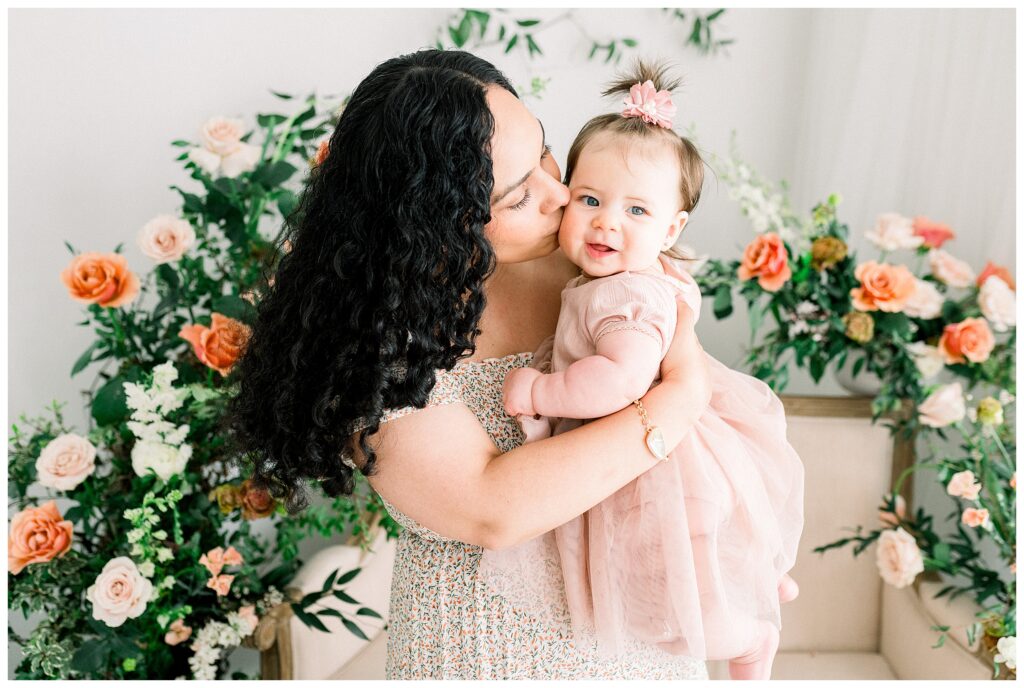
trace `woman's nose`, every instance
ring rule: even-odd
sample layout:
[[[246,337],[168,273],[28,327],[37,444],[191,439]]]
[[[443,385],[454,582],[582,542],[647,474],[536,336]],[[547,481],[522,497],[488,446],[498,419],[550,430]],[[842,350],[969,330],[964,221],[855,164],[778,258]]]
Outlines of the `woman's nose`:
[[[567,205],[570,197],[568,187],[560,182],[557,177],[550,177],[546,175],[540,175],[545,178],[545,185],[546,191],[542,208],[543,213],[552,212]]]

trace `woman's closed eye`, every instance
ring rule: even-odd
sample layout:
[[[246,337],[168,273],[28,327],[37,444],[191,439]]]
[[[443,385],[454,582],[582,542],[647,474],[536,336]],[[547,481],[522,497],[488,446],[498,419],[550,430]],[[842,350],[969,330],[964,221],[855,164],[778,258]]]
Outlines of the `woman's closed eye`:
[[[526,206],[529,202],[531,198],[531,195],[529,187],[526,187],[524,196],[520,201],[510,206],[509,205],[510,209],[515,210],[519,210]]]

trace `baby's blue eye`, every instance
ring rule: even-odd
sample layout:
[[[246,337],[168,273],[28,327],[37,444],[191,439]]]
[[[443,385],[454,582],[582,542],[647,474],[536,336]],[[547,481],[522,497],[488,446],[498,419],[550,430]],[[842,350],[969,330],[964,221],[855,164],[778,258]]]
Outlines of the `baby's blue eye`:
[[[646,210],[642,207],[638,206],[633,206],[629,208],[630,214],[637,216],[646,214]],[[640,212],[633,212],[638,211]]]
[[[583,195],[581,198],[585,204],[591,207],[596,207],[599,205],[597,199],[591,196],[587,195]]]

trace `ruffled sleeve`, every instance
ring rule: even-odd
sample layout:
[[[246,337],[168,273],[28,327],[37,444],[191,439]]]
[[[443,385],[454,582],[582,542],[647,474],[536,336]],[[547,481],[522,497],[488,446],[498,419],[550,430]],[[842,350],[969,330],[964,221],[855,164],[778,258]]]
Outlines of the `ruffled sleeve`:
[[[596,345],[602,337],[610,333],[625,330],[635,331],[650,337],[658,343],[662,357],[667,351],[675,329],[677,313],[674,294],[668,286],[656,278],[649,278],[643,275],[631,275],[623,278],[604,281],[596,287],[584,314],[584,326]]]

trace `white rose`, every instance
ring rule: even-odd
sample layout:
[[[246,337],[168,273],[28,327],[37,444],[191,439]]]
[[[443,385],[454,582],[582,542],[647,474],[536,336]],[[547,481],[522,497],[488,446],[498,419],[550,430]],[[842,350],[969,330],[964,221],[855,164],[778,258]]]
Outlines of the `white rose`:
[[[907,316],[923,319],[933,319],[941,316],[944,298],[933,282],[915,278],[916,289],[904,305],[903,311]]]
[[[913,537],[900,527],[893,530],[886,530],[882,532],[878,540],[878,546],[876,554],[876,563],[881,576],[885,582],[897,588],[902,588],[913,583],[916,575],[924,571],[923,557]]]
[[[1004,663],[1007,668],[1015,671],[1016,667],[1015,658],[1016,660],[1016,640],[1015,636],[1006,636],[999,639],[996,646],[997,650],[994,660],[999,663]]]
[[[35,464],[38,482],[44,486],[59,490],[73,490],[94,472],[96,449],[86,438],[68,432],[57,437],[47,444],[42,451]]]
[[[171,215],[159,215],[145,224],[138,235],[138,244],[143,253],[159,264],[167,263],[178,260],[194,245],[196,237],[194,230],[189,222]]]
[[[966,407],[960,382],[955,382],[940,387],[927,398],[918,408],[920,420],[923,424],[933,427],[943,427],[964,418],[966,414]]]
[[[146,440],[139,440],[133,448],[131,453],[133,470],[141,477],[147,475],[149,469],[153,469],[157,476],[164,480],[168,479],[173,475],[183,472],[186,464],[191,455],[191,448],[188,444],[178,448],[163,443]]]
[[[93,617],[112,627],[119,627],[129,618],[136,618],[142,614],[152,593],[152,585],[149,580],[142,576],[133,561],[127,557],[117,557],[106,564],[93,585],[88,588],[86,596],[93,606]]]
[[[1001,332],[1006,332],[1009,326],[1015,326],[1015,293],[1003,280],[995,276],[989,276],[981,287],[978,297],[978,304],[985,318],[991,323],[994,330]]]
[[[923,379],[929,379],[937,375],[945,367],[945,360],[943,355],[940,351],[937,346],[930,346],[923,342],[915,342],[910,344],[906,347],[912,356],[916,367]]]
[[[200,135],[202,146],[190,149],[187,156],[206,172],[212,175],[219,170],[224,176],[232,178],[255,168],[260,156],[260,148],[241,141],[244,131],[244,124],[242,120],[222,117],[213,117],[201,129]]]
[[[969,264],[954,257],[941,249],[934,249],[929,252],[929,262],[932,273],[941,281],[950,286],[961,288],[969,287],[975,279],[975,275]]]
[[[209,119],[200,130],[200,138],[203,148],[221,157],[234,153],[242,143],[241,139],[245,133],[244,121],[237,118],[229,118],[221,116],[216,116]]]
[[[878,217],[874,228],[865,233],[866,238],[883,251],[893,251],[901,249],[912,249],[921,245],[925,239],[914,234],[913,223],[911,219],[895,213],[884,213]]]

